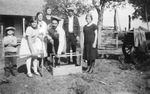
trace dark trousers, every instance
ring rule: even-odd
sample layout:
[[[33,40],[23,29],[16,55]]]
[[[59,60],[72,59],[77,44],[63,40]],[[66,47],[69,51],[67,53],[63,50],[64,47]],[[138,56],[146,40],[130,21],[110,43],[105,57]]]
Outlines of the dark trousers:
[[[57,54],[59,44],[59,40],[54,38],[53,37],[54,43],[55,44],[47,43],[47,52],[49,58],[51,56],[49,55],[53,53]],[[50,65],[50,63],[47,59],[47,58],[44,59],[45,65],[46,66]],[[57,63],[57,61],[59,60],[55,59]],[[54,50],[53,48],[54,45]]]
[[[48,56],[49,58],[50,54],[55,53],[53,54],[57,54],[59,43],[59,39],[53,38],[54,42],[54,44],[48,43],[47,44],[47,49]],[[45,66],[49,66],[50,64],[50,63],[47,59],[46,57],[44,61],[45,62]],[[55,62],[58,63],[58,58],[55,58]]]
[[[17,64],[16,65],[17,59],[16,57],[5,57],[5,67],[11,68],[12,67],[16,66]],[[5,52],[5,56],[8,55],[16,55],[16,52]]]
[[[48,43],[47,44],[47,52],[49,57],[52,52],[53,54],[55,50],[55,54],[57,54],[59,44],[59,40],[57,39],[52,39],[54,40],[54,44]],[[54,50],[53,48],[54,45]]]
[[[49,41],[47,44],[47,53],[49,57],[50,55],[53,51],[52,50],[52,45]]]
[[[59,40],[57,39],[53,39],[54,41],[54,47],[53,51],[54,49],[53,54],[54,52],[54,50],[56,55],[57,53],[59,44]],[[58,59],[56,56],[55,60],[55,64],[58,65],[59,64]]]
[[[55,54],[57,54],[59,44],[59,40],[57,39],[53,39],[54,41],[54,46]]]
[[[73,33],[69,33],[69,34],[66,38],[67,47],[66,50],[67,53],[70,53],[70,47],[72,50],[72,52],[76,52],[76,43],[77,45],[76,35],[75,37]],[[75,56],[73,56],[73,63],[75,63],[76,65],[77,61],[77,57]],[[70,61],[70,57],[68,57],[68,63],[72,63]]]
[[[47,44],[47,57],[44,58],[44,66],[49,66],[51,61],[50,61],[46,58],[51,56],[50,55],[52,52],[52,45],[49,41]]]
[[[4,72],[5,70],[5,75],[7,78],[10,74],[11,72],[12,74],[13,75],[17,75],[13,72],[16,71],[17,71],[17,58],[15,57],[5,57],[5,65]],[[16,55],[16,52],[5,52],[5,56],[8,55]]]

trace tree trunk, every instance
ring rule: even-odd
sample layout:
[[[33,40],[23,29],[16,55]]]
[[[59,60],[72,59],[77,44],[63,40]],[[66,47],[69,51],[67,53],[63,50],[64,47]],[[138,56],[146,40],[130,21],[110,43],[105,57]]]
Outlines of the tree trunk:
[[[101,8],[96,8],[98,15],[98,49],[100,49],[101,45],[101,34],[102,36],[101,32],[103,25],[103,15],[105,6],[103,5],[102,4]]]

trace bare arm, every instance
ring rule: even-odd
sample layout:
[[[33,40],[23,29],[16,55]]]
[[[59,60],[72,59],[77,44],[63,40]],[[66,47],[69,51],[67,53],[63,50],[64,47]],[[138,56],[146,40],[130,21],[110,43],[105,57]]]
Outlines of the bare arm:
[[[95,35],[93,46],[93,48],[96,48],[97,40],[98,36],[97,31],[97,29],[94,31]]]
[[[32,54],[33,52],[34,54],[33,46],[32,45],[31,36],[27,36],[27,41],[29,48]]]
[[[34,53],[33,47],[32,44],[32,31],[31,33],[32,29],[31,27],[28,27],[26,31],[27,41],[29,48],[32,54],[33,53]]]

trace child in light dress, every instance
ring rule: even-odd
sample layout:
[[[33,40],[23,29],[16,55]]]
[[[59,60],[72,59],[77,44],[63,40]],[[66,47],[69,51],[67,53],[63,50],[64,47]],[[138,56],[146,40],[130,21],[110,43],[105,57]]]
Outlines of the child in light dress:
[[[40,62],[36,59],[40,56],[41,56],[42,52],[42,48],[38,47],[40,46],[38,45],[41,40],[39,36],[40,36],[39,31],[37,25],[38,25],[37,20],[33,17],[30,22],[30,26],[28,26],[26,30],[26,34],[25,38],[23,38],[21,43],[20,52],[21,58],[24,57],[28,58],[26,59],[27,75],[28,77],[32,77],[33,75],[31,72],[31,64],[33,61],[33,70],[35,75],[40,75],[40,73],[38,71],[38,62]]]

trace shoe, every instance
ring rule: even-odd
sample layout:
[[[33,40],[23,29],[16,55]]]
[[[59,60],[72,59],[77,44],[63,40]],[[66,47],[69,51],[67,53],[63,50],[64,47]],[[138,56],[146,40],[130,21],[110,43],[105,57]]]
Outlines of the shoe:
[[[18,73],[16,69],[12,69],[11,72],[11,73],[13,76],[17,76]]]
[[[48,67],[50,66],[46,67],[47,71],[50,72],[50,67]]]
[[[6,75],[4,76],[9,77],[11,73],[10,68],[6,67],[4,68],[5,74]]]
[[[13,76],[17,76],[18,72],[17,71],[17,65],[13,65],[10,69],[10,71]]]
[[[40,76],[40,73],[36,72],[34,72],[35,75]]]
[[[29,78],[33,77],[33,74],[32,73],[28,73],[27,75]]]
[[[5,84],[11,83],[9,82],[11,81],[4,79],[6,80],[2,80],[0,83],[0,85]]]

